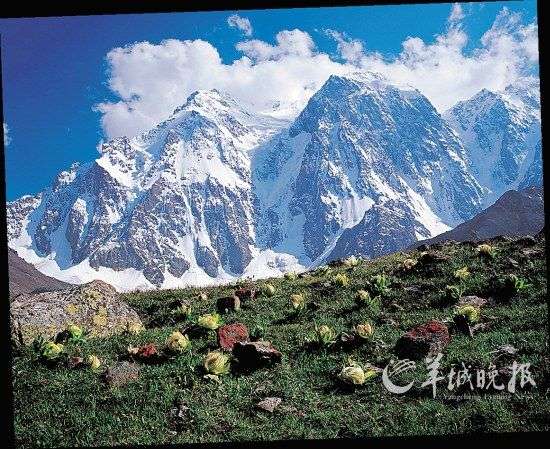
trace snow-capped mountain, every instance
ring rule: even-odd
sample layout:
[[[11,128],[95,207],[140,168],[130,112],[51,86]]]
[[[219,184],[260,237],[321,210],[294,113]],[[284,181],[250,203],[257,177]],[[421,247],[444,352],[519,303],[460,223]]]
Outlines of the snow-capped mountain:
[[[529,78],[509,86],[501,92],[494,92],[484,89],[468,100],[460,102],[446,112],[444,116],[461,138],[467,151],[467,161],[471,172],[484,190],[484,207],[494,203],[505,191],[542,184],[542,167],[540,105],[540,93],[538,80]]]
[[[345,230],[364,222],[372,222],[371,214],[378,214],[380,209],[372,205],[381,205],[394,210],[400,218],[399,227],[407,229],[409,244],[428,235],[436,235],[465,220],[478,210],[481,202],[481,189],[466,169],[464,149],[460,141],[426,98],[416,90],[406,86],[396,86],[373,74],[354,74],[346,77],[332,76],[314,96],[289,129],[258,150],[253,163],[253,183],[257,199],[258,218],[257,231],[259,244],[285,252],[297,254],[301,262],[307,265],[317,264],[324,260]],[[399,232],[397,227],[390,227],[389,222],[382,221],[378,227],[364,237],[371,240],[382,240],[375,245],[387,253],[401,247],[400,241],[382,237],[387,233]]]
[[[100,158],[61,172],[50,186],[36,196],[26,196],[8,204],[8,244],[45,274],[73,283],[102,279],[121,289],[213,284],[248,276],[270,276],[314,266],[335,258],[356,254],[371,257],[404,248],[416,240],[432,237],[472,217],[482,208],[488,188],[471,172],[472,152],[423,95],[411,87],[392,84],[377,75],[364,73],[330,77],[293,121],[264,114],[251,113],[224,94],[214,90],[196,92],[164,122],[140,136],[118,138],[99,146]],[[523,170],[520,177],[538,176],[535,156]]]

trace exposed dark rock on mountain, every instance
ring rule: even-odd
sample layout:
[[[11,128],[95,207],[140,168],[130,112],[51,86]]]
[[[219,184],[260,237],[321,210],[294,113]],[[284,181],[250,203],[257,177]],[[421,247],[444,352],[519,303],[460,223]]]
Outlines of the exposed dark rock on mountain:
[[[72,285],[47,276],[38,271],[34,266],[28,263],[18,256],[14,250],[8,249],[9,286],[10,298],[14,298],[21,294],[28,293],[34,293],[59,290],[68,288]]]
[[[541,187],[531,187],[519,191],[511,190],[502,195],[496,203],[483,211],[467,222],[461,224],[452,230],[439,235],[433,238],[419,242],[415,245],[436,243],[448,240],[461,241],[475,241],[487,239],[501,235],[506,236],[513,236],[534,235],[540,232],[545,224],[543,191]]]

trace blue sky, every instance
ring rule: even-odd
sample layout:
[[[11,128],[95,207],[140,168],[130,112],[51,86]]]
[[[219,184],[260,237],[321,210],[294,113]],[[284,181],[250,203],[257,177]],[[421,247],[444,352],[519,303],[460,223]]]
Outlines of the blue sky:
[[[274,45],[276,34],[283,30],[301,29],[300,39],[308,35],[315,44],[315,54],[324,53],[336,62],[370,68],[373,63],[373,53],[388,61],[399,57],[408,38],[417,36],[427,45],[433,43],[436,35],[445,33],[449,42],[460,41],[461,33],[467,33],[467,43],[457,43],[466,58],[478,51],[480,38],[488,31],[505,5],[510,13],[520,12],[523,26],[536,20],[536,1],[521,1],[463,5],[458,34],[449,32],[451,4],[325,8],[265,11],[240,11],[239,15],[249,20],[253,29],[252,36],[247,36],[239,29],[228,26],[227,20],[233,11],[199,13],[155,14],[62,18],[18,19],[1,19],[4,119],[8,127],[9,143],[5,151],[6,158],[7,198],[12,200],[24,194],[37,192],[49,185],[56,174],[76,161],[90,161],[98,156],[96,146],[100,140],[131,128],[136,122],[134,113],[140,112],[144,126],[169,113],[173,105],[153,104],[153,99],[146,98],[136,103],[133,93],[126,99],[121,92],[125,89],[134,92],[147,88],[147,80],[136,80],[136,73],[143,64],[133,67],[124,53],[116,68],[105,57],[112,49],[143,41],[153,44],[153,57],[166,39],[207,41],[218,51],[221,61],[216,67],[226,67],[246,55],[253,65],[275,66],[288,55],[260,57],[255,52],[261,46],[258,42]],[[355,41],[366,56],[352,59],[346,51]],[[155,89],[173,86],[177,79],[159,79]],[[310,48],[297,55],[291,55],[292,61],[299,57],[311,60]],[[109,88],[109,78],[124,86],[117,92]],[[426,95],[437,103],[439,94],[427,87]],[[254,38],[255,43],[236,50],[236,44]],[[118,101],[125,108],[131,104],[130,113],[119,114]],[[419,51],[418,41],[410,40],[416,59]],[[108,104],[102,114],[94,106],[101,103]],[[464,96],[478,87],[473,85],[464,90]],[[338,31],[339,41],[326,30]],[[450,100],[441,95],[441,105],[446,105]],[[188,90],[201,81],[186,83]],[[394,67],[387,66],[390,73],[397,73]],[[161,67],[167,72],[171,72],[170,65]],[[500,28],[512,33],[507,25]],[[416,75],[411,74],[406,80],[411,81]],[[181,90],[182,99],[189,92]],[[527,68],[532,73],[535,63]]]

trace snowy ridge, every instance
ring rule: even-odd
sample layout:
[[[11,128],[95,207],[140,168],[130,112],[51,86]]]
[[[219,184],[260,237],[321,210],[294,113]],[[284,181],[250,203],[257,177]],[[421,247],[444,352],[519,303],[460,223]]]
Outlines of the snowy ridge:
[[[358,254],[370,258],[407,247],[416,240],[435,236],[472,217],[500,188],[541,180],[540,105],[532,79],[499,93],[483,92],[447,112],[447,123],[424,96],[410,86],[392,84],[378,74],[356,73],[330,77],[299,114],[293,111],[294,121],[286,120],[293,105],[275,105],[269,113],[250,113],[227,95],[216,90],[196,92],[166,120],[144,134],[100,143],[98,160],[74,166],[58,175],[51,185],[37,196],[25,196],[8,204],[8,246],[47,275],[75,284],[101,278],[121,290],[176,287],[225,283],[241,277],[265,277],[315,266],[335,258]],[[488,155],[476,159],[483,138],[490,142]],[[489,176],[480,167],[482,160],[490,160],[494,171]],[[513,163],[504,164],[510,152]]]

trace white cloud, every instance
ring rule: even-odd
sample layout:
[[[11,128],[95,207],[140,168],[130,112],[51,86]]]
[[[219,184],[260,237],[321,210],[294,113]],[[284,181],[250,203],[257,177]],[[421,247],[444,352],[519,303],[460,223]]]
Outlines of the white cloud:
[[[325,31],[337,42],[337,49],[343,62],[334,61],[328,54],[319,51],[309,33],[297,29],[278,32],[273,43],[253,39],[240,42],[235,46],[244,56],[230,64],[224,64],[215,46],[203,40],[183,41],[172,39],[156,44],[142,42],[111,50],[106,57],[110,68],[109,87],[120,99],[112,103],[102,103],[96,106],[102,113],[102,125],[106,136],[132,135],[152,127],[169,116],[195,90],[215,88],[228,93],[238,101],[258,110],[267,110],[277,103],[303,105],[331,74],[340,74],[355,70],[367,70],[379,72],[396,82],[410,84],[425,94],[440,112],[458,102],[473,95],[483,88],[499,90],[523,76],[538,63],[537,23],[524,25],[519,15],[503,8],[493,24],[473,50],[466,50],[468,37],[459,20],[460,15],[454,4],[450,12],[446,29],[430,43],[416,37],[409,37],[403,42],[401,54],[391,60],[369,50],[363,42],[333,30]]]
[[[462,5],[458,3],[454,3],[451,8],[451,12],[448,19],[448,22],[453,23],[459,22],[464,19],[465,15],[463,11]]]
[[[9,128],[8,126],[4,121],[3,126],[4,145],[4,147],[7,147],[11,142],[11,138],[9,134]]]
[[[251,36],[253,33],[253,28],[251,24],[249,19],[240,16],[236,14],[232,14],[234,15],[229,16],[227,20],[228,26],[239,29],[245,36]]]
[[[347,62],[354,64],[358,62],[363,57],[364,53],[363,43],[360,40],[347,38],[346,34],[336,31],[328,29],[330,30],[326,30],[326,34],[334,39],[337,43],[337,49],[342,58]]]

